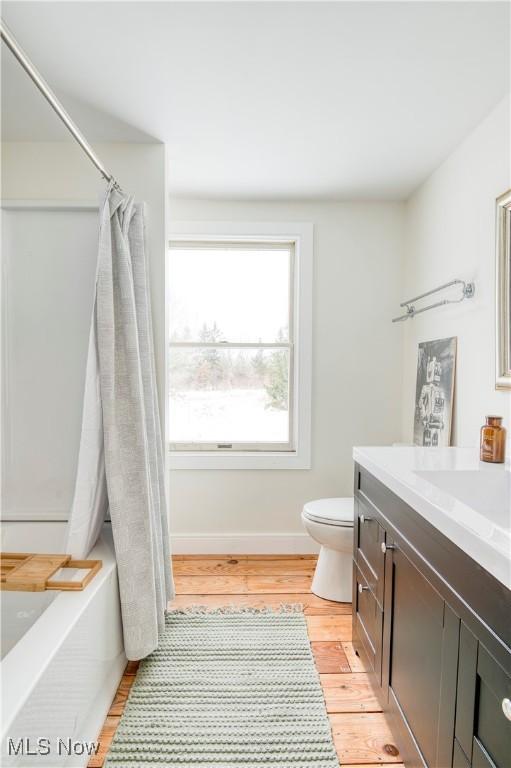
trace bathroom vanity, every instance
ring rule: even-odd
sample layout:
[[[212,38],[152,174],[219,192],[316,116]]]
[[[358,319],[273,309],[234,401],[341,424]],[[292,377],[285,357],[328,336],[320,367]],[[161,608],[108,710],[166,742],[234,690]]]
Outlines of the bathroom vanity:
[[[487,466],[478,462],[477,449],[430,449],[406,448],[355,448],[355,507],[353,573],[353,643],[365,664],[407,768],[495,768],[511,768],[511,476],[509,465]]]

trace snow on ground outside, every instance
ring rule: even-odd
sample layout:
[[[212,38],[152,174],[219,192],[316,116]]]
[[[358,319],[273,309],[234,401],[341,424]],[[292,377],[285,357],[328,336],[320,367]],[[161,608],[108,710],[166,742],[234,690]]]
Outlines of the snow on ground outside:
[[[268,397],[265,389],[233,389],[223,391],[199,390],[170,393],[169,409],[170,438],[172,442],[194,442],[198,441],[211,442],[288,442],[288,411],[267,408]]]

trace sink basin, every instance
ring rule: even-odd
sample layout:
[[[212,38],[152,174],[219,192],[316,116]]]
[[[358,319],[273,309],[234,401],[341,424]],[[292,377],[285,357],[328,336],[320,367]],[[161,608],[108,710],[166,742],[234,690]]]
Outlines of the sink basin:
[[[495,465],[480,462],[478,447],[459,447],[433,448],[412,446],[388,447],[354,447],[353,456],[357,464],[372,475],[425,520],[507,588],[511,591],[511,463]]]
[[[478,512],[495,525],[507,531],[511,530],[511,472],[500,466],[496,466],[475,470],[415,470],[415,474],[428,482]]]

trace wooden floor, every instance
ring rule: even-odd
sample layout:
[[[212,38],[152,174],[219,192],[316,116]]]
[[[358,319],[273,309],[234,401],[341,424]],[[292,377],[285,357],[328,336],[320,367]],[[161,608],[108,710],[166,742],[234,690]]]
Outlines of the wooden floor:
[[[371,690],[360,660],[353,650],[351,643],[351,604],[341,604],[323,600],[309,593],[316,556],[174,556],[173,561],[177,596],[170,607],[180,607],[197,604],[213,607],[225,605],[278,606],[282,603],[303,603],[312,650],[321,681],[340,765],[346,768],[391,764],[395,768],[403,768],[399,754],[378,703]],[[100,735],[100,748],[97,755],[89,761],[89,768],[101,768],[136,674],[138,663],[129,662]]]

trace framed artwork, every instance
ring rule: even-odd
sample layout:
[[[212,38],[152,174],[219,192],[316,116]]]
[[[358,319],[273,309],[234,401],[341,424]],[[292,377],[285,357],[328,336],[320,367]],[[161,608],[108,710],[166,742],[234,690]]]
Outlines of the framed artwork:
[[[498,198],[496,202],[496,389],[511,390],[511,189]]]
[[[451,441],[451,432],[454,388],[457,338],[451,337],[438,340],[423,342],[418,345],[418,352],[414,428],[414,444],[421,446],[442,447],[449,446]]]

